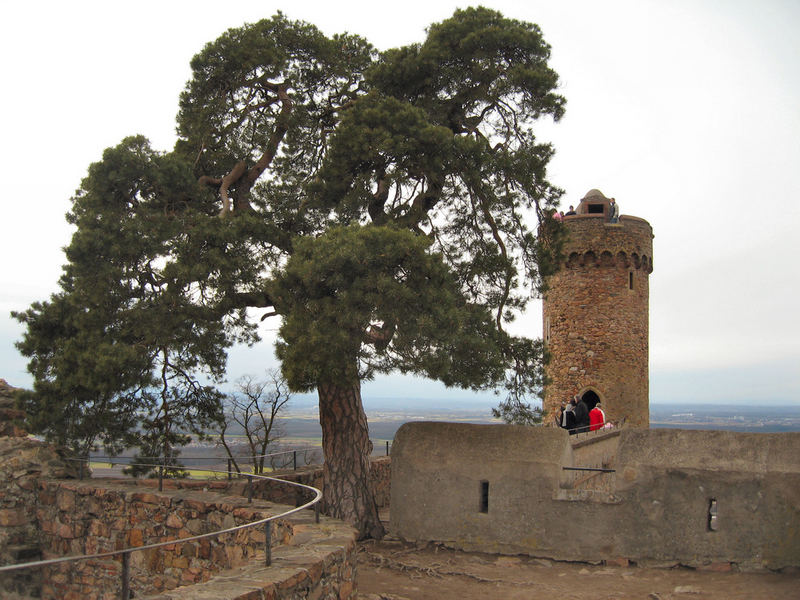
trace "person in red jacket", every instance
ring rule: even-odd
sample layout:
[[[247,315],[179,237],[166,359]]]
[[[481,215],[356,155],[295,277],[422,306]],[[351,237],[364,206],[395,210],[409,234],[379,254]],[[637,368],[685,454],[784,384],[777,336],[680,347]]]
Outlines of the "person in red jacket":
[[[604,413],[601,408],[601,404],[599,401],[594,408],[589,412],[590,431],[594,431],[600,429],[605,423],[605,417]]]

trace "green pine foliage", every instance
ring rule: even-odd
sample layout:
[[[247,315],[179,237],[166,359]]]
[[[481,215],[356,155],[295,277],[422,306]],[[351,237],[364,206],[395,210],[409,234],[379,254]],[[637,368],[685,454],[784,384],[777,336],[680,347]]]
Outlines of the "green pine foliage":
[[[113,450],[135,442],[142,451],[176,452],[189,433],[201,430],[219,417],[219,397],[209,385],[224,378],[226,350],[235,343],[255,341],[257,318],[280,318],[277,352],[286,379],[294,390],[311,390],[322,384],[353,385],[380,372],[413,373],[465,388],[505,390],[507,397],[498,414],[511,421],[536,422],[540,417],[528,401],[542,392],[542,342],[511,335],[505,328],[542,289],[543,278],[556,267],[562,230],[549,218],[562,192],[545,178],[553,147],[536,139],[533,126],[542,116],[559,120],[565,107],[540,29],[484,8],[468,8],[429,28],[425,42],[379,53],[357,35],[326,36],[312,25],[278,16],[230,30],[206,46],[191,62],[192,76],[181,96],[176,126],[180,137],[173,151],[161,154],[140,136],[125,139],[91,166],[67,217],[76,227],[57,295],[14,315],[28,327],[19,349],[27,357],[36,385],[23,399],[32,430],[81,451],[100,443]]]

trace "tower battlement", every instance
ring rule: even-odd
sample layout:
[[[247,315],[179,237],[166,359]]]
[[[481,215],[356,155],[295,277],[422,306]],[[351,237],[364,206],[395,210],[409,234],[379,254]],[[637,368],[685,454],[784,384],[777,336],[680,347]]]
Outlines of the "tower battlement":
[[[563,223],[567,233],[561,268],[548,279],[543,305],[544,337],[550,357],[546,370],[549,381],[545,391],[544,407],[549,415],[557,414],[560,404],[576,395],[583,397],[591,409],[600,400],[608,421],[642,427],[649,426],[649,274],[653,271],[652,228],[645,219],[622,215],[617,223],[609,223],[610,200],[597,190],[591,190],[578,206],[576,215],[565,217]]]

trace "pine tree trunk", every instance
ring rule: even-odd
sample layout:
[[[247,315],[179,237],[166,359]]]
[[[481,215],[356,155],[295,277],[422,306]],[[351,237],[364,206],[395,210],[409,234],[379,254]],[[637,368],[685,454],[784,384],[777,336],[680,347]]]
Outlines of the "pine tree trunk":
[[[324,459],[324,498],[327,514],[353,524],[358,530],[359,539],[371,538],[380,539],[386,534],[379,518],[370,478],[369,461],[371,450],[367,422],[361,399],[360,381],[352,385],[320,384],[318,388]]]

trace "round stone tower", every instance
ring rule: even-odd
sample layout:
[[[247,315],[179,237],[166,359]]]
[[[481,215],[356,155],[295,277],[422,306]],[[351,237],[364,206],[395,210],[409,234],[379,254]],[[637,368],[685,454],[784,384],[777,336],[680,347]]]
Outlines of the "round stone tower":
[[[548,279],[548,289],[543,298],[544,341],[551,358],[545,369],[549,380],[545,390],[544,408],[548,416],[557,414],[560,403],[577,395],[585,400],[590,409],[600,400],[607,420],[619,425],[649,427],[649,275],[652,271],[652,229],[648,221],[623,214],[617,223],[610,223],[610,200],[595,188],[587,193],[572,216],[565,216],[563,223],[568,235],[564,247],[564,260],[558,272]]]

